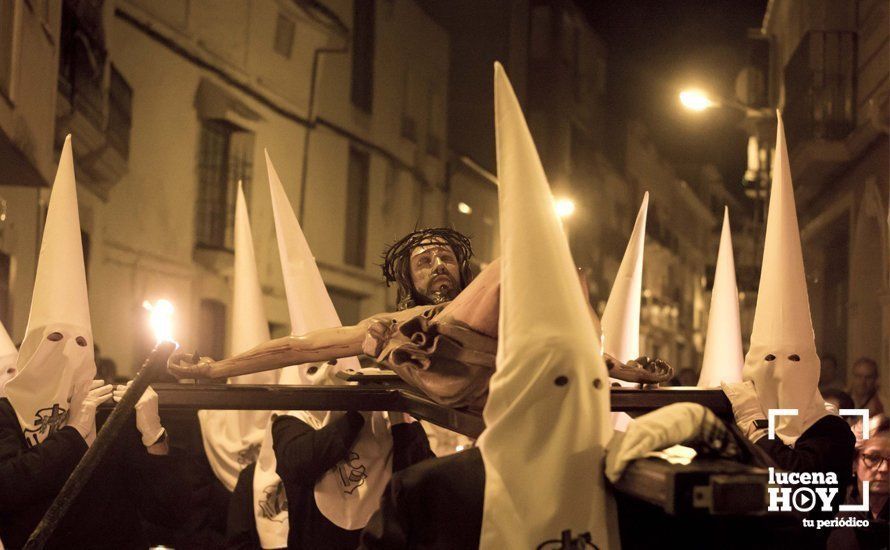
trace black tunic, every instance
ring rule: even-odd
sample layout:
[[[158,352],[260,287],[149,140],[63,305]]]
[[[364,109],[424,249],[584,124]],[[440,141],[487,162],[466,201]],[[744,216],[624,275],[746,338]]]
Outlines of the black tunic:
[[[372,517],[361,536],[360,548],[370,550],[400,548],[423,549],[477,549],[481,532],[485,479],[485,470],[480,451],[475,448],[457,454],[421,463],[394,475],[382,499],[380,508]],[[623,548],[651,548],[674,544],[694,547],[751,548],[793,548],[821,542],[822,532],[799,529],[799,519],[789,523],[785,518],[726,518],[715,516],[710,518],[669,516],[653,505],[616,493]],[[831,416],[820,420],[802,435],[793,449],[784,445],[780,440],[768,442],[762,439],[758,443],[775,459],[779,466],[790,471],[834,471],[842,485],[841,494],[850,476],[853,446],[853,436],[847,424],[837,417]]]
[[[288,547],[292,549],[354,549],[358,543],[361,530],[346,530],[339,527],[326,518],[317,507],[314,494],[315,484],[325,473],[347,457],[350,450],[364,424],[364,419],[360,413],[351,411],[318,430],[292,416],[280,416],[272,423],[273,443],[277,464],[276,470],[284,485],[288,503],[289,532],[288,537]],[[392,467],[395,472],[434,456],[431,450],[425,433],[419,422],[392,425],[393,451]]]
[[[105,458],[98,466],[45,548],[79,548],[114,549],[147,548],[148,543],[142,529],[140,515],[149,521],[173,527],[178,524],[189,505],[185,482],[176,457],[147,454],[133,421],[130,427],[123,430]],[[24,544],[88,447],[75,428],[66,426],[47,437],[40,445],[28,448],[13,408],[7,398],[0,398],[0,538],[7,549],[18,548]]]
[[[256,464],[255,462],[248,465],[240,472],[230,500],[226,525],[226,543],[225,547],[229,550],[253,550],[261,548],[260,542],[255,523],[253,505],[253,490],[252,485]]]
[[[478,447],[455,454],[422,462],[394,475],[381,499],[381,507],[372,517],[361,535],[359,548],[387,550],[398,548],[455,550],[478,548],[481,530],[485,476],[484,464]]]

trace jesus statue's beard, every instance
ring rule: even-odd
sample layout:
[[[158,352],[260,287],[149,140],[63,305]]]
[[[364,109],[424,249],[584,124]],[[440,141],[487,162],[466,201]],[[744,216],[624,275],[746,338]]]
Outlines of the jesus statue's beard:
[[[453,300],[459,293],[459,291],[456,287],[448,285],[439,285],[437,289],[433,289],[428,296],[431,302],[436,305]]]
[[[449,289],[443,289],[441,290],[432,292],[430,296],[431,301],[435,305],[447,302],[452,299],[450,295]]]

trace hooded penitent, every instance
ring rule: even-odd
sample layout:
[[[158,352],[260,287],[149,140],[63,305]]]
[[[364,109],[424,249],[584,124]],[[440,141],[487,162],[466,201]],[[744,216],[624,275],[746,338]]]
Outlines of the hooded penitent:
[[[813,424],[828,413],[818,387],[820,364],[815,345],[789,162],[782,120],[779,113],[775,157],[760,282],[749,350],[745,358],[742,379],[753,381],[764,414],[770,409],[797,409],[797,415],[784,414],[777,417],[776,433],[786,444],[791,445]]]
[[[315,497],[318,508],[334,525],[350,530],[363,528],[379,505],[379,499],[391,475],[392,441],[387,418],[382,412],[365,415],[365,423],[353,447],[349,463],[342,463],[324,475],[316,484]],[[267,154],[266,158],[274,216],[291,324],[293,335],[341,325],[305,237],[294,214],[277,174]],[[286,508],[282,509],[283,489],[275,471],[276,465],[272,444],[271,429],[267,429],[258,460],[253,485],[257,526],[263,548],[279,548],[287,545],[288,524]],[[290,366],[282,370],[279,383],[309,385],[339,383],[330,366]],[[323,411],[290,411],[279,414],[293,414],[317,430],[342,413]],[[336,368],[359,368],[357,357],[338,360]],[[363,470],[365,477],[345,475],[354,469]]]
[[[18,352],[4,326],[0,323],[0,397],[6,397],[5,385],[16,373],[16,363]]]
[[[6,385],[7,396],[15,411],[29,446],[37,445],[67,422],[71,397],[76,389],[89,384],[96,373],[87,291],[70,135],[65,140],[51,194],[39,257],[27,330],[20,348],[16,365],[18,373]]]
[[[721,382],[732,383],[742,381],[742,367],[744,363],[740,323],[738,296],[728,212],[726,207],[716,264],[702,368],[698,383],[699,387],[719,387]]]
[[[634,226],[634,227],[604,310],[601,324],[603,335],[603,351],[623,363],[639,357],[640,315],[642,276],[645,234],[649,195],[645,192]]]
[[[215,474],[230,491],[234,490],[240,471],[246,466],[256,460],[270,415],[270,411],[207,410],[198,412],[204,446],[208,459]],[[268,322],[263,309],[263,296],[257,272],[247,207],[242,188],[239,184],[236,202],[234,242],[235,247],[233,297],[232,305],[231,354],[241,353],[269,340]],[[229,378],[229,384],[275,384],[280,371],[272,370]]]
[[[483,415],[487,428],[478,441],[486,473],[480,548],[537,548],[546,541],[559,540],[563,530],[570,530],[574,538],[588,532],[598,549],[618,548],[616,511],[603,477],[603,450],[612,433],[609,423],[609,382],[597,335],[587,309],[566,239],[555,212],[549,186],[520,107],[501,65],[495,64],[495,105],[502,269],[497,370],[490,380],[490,393]]]
[[[601,323],[603,351],[623,363],[639,357],[640,316],[643,263],[646,225],[649,195],[646,191],[636,219],[635,224],[605,307]],[[624,431],[632,419],[626,412],[611,413],[612,424],[615,429]],[[610,378],[610,384],[617,383],[622,386],[633,387],[634,383]]]

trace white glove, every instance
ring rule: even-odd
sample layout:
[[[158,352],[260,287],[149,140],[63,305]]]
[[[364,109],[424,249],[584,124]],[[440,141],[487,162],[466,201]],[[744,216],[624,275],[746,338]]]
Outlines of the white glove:
[[[96,432],[95,417],[97,406],[112,397],[112,386],[104,383],[102,379],[81,382],[75,389],[72,397],[67,425],[75,428],[89,446],[95,439]]]
[[[615,432],[607,448],[605,475],[614,483],[619,480],[629,462],[643,457],[652,452],[685,442],[700,433],[707,410],[701,404],[684,402],[672,404],[650,412],[637,418],[628,425],[626,433]]]
[[[136,425],[142,436],[142,442],[144,446],[149,447],[157,443],[164,433],[164,428],[162,427],[158,411],[158,397],[155,391],[149,385],[135,406],[136,416]],[[132,383],[132,380],[125,385],[119,385],[114,388],[113,396],[115,402],[119,402]]]
[[[751,380],[731,384],[721,383],[721,388],[731,403],[736,424],[749,440],[755,442],[768,433],[765,427],[759,427],[754,423],[759,420],[766,420],[766,416],[763,411],[758,398],[756,390]]]

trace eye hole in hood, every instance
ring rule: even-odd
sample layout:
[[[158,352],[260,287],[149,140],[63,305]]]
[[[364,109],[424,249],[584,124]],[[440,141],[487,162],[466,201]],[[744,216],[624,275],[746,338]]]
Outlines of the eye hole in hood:
[[[78,336],[75,340],[78,345],[82,347],[86,347],[87,345],[87,339],[82,336]]]
[[[791,354],[793,355],[789,355],[788,358],[789,360],[795,362],[799,362],[800,360],[800,356],[796,354]]]
[[[55,342],[60,341],[64,338],[63,337],[62,333],[58,332],[51,332],[47,337],[47,339]]]
[[[772,354],[768,354],[765,358],[766,361],[771,362],[775,360],[776,358],[776,356]]]

